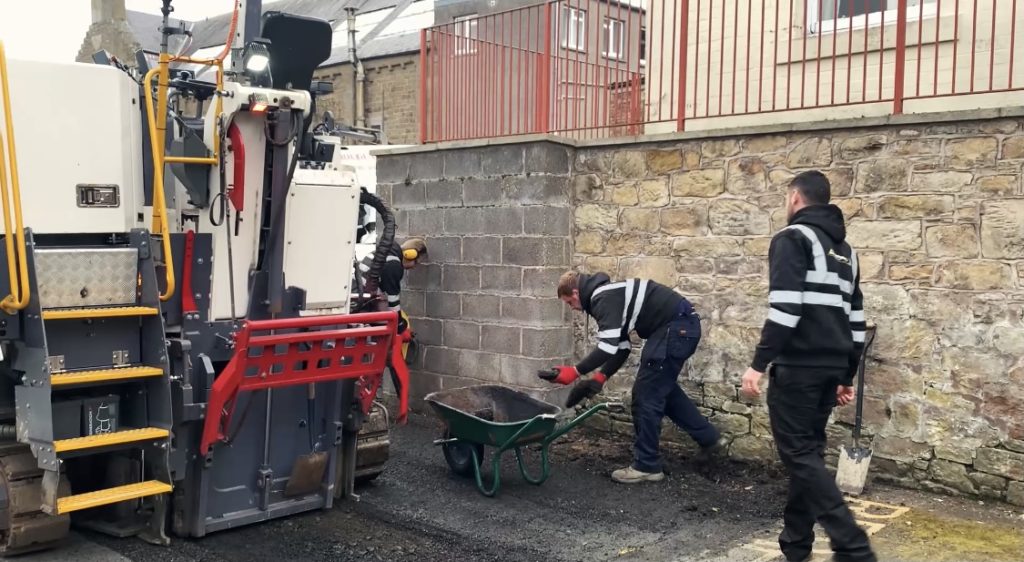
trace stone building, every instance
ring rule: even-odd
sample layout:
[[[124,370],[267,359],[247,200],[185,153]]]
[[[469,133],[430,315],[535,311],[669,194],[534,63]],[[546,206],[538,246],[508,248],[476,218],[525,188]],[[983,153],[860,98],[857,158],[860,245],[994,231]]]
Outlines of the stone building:
[[[335,93],[324,97],[319,105],[319,110],[330,110],[341,124],[352,125],[359,121],[364,127],[381,129],[390,144],[414,143],[418,130],[418,73],[420,42],[420,29],[433,24],[433,0],[415,0],[395,13],[401,2],[394,0],[350,0],[334,2],[315,0],[280,0],[263,4],[263,11],[272,10],[327,19],[334,28],[332,54],[314,76],[319,79],[332,81]],[[92,0],[92,21],[77,58],[81,62],[89,62],[94,52],[104,49],[124,61],[134,65],[136,50],[159,51],[161,19],[159,15],[126,10],[124,0]],[[192,39],[182,52],[198,56],[213,56],[221,50],[230,25],[230,14],[226,13],[194,22],[172,19],[172,25],[183,25],[192,32]],[[361,116],[354,113],[353,92],[356,86],[349,57],[349,38],[346,7],[357,7],[356,22],[357,55],[364,68],[364,106]],[[183,45],[181,36],[172,37],[171,50],[177,52]],[[364,42],[365,36],[371,32],[373,36]]]

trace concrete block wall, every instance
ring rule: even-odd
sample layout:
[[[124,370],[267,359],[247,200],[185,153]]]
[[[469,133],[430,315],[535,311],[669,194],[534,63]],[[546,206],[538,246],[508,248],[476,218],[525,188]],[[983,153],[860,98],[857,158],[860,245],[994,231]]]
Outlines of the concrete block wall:
[[[568,308],[554,296],[558,277],[569,268],[572,251],[572,211],[569,194],[570,150],[561,144],[547,142],[528,145],[512,145],[378,156],[378,189],[395,210],[400,238],[422,235],[427,241],[430,262],[408,273],[402,299],[421,347],[413,365],[412,399],[414,407],[422,407],[422,397],[432,391],[480,383],[499,383],[540,393],[552,388],[536,378],[536,370],[569,361],[574,346]]]

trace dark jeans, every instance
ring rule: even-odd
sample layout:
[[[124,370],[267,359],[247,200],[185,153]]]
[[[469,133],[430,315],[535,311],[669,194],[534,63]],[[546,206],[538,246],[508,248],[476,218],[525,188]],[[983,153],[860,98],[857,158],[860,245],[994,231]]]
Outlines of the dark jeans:
[[[641,363],[632,391],[632,414],[635,433],[635,459],[632,467],[643,472],[656,473],[662,470],[659,447],[662,418],[666,415],[703,447],[712,445],[719,439],[719,433],[698,410],[676,382],[686,360],[694,353],[700,340],[701,332],[699,316],[686,303],[667,325],[659,329],[646,340],[641,357]]]
[[[876,558],[871,549],[867,535],[857,524],[824,461],[827,421],[836,403],[836,390],[844,373],[842,369],[780,367],[776,366],[771,369],[767,400],[772,431],[780,458],[789,472],[790,484],[788,499],[784,513],[784,529],[779,538],[780,548],[789,560],[802,560],[811,552],[814,536],[813,528],[816,521],[822,526],[830,538],[837,562],[874,562]]]

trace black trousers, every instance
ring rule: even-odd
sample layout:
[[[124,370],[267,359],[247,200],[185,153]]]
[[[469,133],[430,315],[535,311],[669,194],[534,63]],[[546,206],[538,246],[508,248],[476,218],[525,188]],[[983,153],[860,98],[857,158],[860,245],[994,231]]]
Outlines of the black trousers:
[[[845,371],[839,369],[774,366],[771,370],[771,378],[767,397],[771,427],[779,455],[790,476],[789,494],[784,514],[784,529],[779,538],[780,547],[788,560],[803,560],[811,551],[814,539],[814,525],[817,521],[829,535],[836,562],[876,562],[866,534],[857,524],[824,461],[827,421],[836,403],[836,389]]]
[[[704,417],[678,384],[678,378],[686,360],[694,354],[701,338],[700,318],[687,304],[683,304],[669,323],[656,331],[646,340],[641,356],[641,362],[632,391],[632,416],[635,433],[633,468],[644,472],[655,473],[663,471],[659,447],[662,419],[666,416],[687,433],[702,447],[713,445],[720,437],[719,431]]]

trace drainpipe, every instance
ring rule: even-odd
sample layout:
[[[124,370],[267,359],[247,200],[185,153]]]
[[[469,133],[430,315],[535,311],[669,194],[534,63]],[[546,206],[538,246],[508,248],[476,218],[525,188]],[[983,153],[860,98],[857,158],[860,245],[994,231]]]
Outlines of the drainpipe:
[[[366,80],[366,76],[362,72],[362,64],[356,51],[355,40],[355,8],[349,7],[344,9],[348,16],[348,60],[352,65],[352,124],[359,128],[364,120],[365,111],[362,105],[362,86]]]
[[[359,61],[356,68],[357,72],[356,79],[356,117],[355,126],[359,128],[365,128],[366,124],[365,115],[366,115],[365,104],[365,86],[366,76],[363,64]]]

